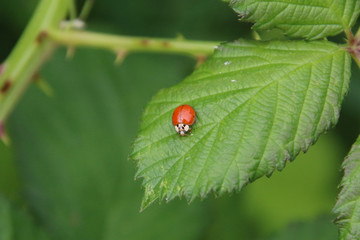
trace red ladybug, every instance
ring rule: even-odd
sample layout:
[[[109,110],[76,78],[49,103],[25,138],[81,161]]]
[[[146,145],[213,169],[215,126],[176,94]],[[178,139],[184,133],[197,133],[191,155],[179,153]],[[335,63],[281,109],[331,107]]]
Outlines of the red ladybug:
[[[176,108],[173,113],[172,120],[174,127],[175,125],[175,130],[182,136],[186,135],[186,133],[191,132],[191,130],[190,126],[194,123],[196,115],[194,110],[191,106],[187,105],[181,105]]]

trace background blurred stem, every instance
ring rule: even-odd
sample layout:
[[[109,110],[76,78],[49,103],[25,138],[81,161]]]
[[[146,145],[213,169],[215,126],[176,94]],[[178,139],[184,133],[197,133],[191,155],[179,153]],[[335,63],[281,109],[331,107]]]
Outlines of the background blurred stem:
[[[57,28],[60,21],[65,18],[68,11],[71,0],[41,0],[35,12],[23,34],[13,50],[9,56],[3,64],[3,70],[0,76],[0,124],[3,125],[10,112],[32,79],[32,77],[37,71],[46,58],[52,51],[54,47],[53,43],[45,39],[41,33],[46,29]]]
[[[197,57],[211,54],[213,51],[215,46],[219,44],[219,42],[198,41],[179,39],[172,39],[150,38],[138,37],[122,36],[98,33],[86,32],[73,30],[69,31],[52,30],[46,33],[49,39],[57,43],[69,46],[84,46],[108,49],[117,52],[133,52],[137,51],[148,52],[152,52],[175,53],[188,55]]]
[[[69,17],[72,21],[73,20],[77,18],[77,10],[75,0],[70,0],[69,5]]]
[[[79,19],[82,20],[86,20],[93,6],[95,0],[86,0],[81,11],[79,15]]]

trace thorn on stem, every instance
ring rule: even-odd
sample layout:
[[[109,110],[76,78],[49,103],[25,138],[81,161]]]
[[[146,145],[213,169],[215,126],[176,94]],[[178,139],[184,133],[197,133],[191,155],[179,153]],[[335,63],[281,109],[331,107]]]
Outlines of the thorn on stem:
[[[206,59],[206,56],[204,55],[196,55],[196,58],[197,62],[196,67],[200,66]]]
[[[162,44],[163,47],[169,47],[170,45],[171,44],[167,41],[163,41]]]
[[[39,87],[39,89],[43,91],[43,93],[49,97],[52,97],[54,92],[52,88],[41,76],[37,71],[32,77],[32,81]]]
[[[35,72],[32,76],[31,79],[34,83],[35,82],[39,80],[40,79],[40,75],[39,72]]]
[[[42,31],[37,35],[36,40],[36,41],[39,45],[40,44],[48,37],[48,32],[46,31]]]
[[[4,123],[0,123],[0,138],[6,146],[9,146],[10,144],[10,140],[5,130],[5,128]]]
[[[0,75],[3,73],[5,66],[4,62],[3,64],[0,64]]]
[[[66,58],[68,59],[72,59],[74,57],[75,51],[75,47],[73,46],[68,46],[66,54]]]
[[[123,50],[118,50],[117,52],[116,50],[116,55],[115,64],[121,64],[124,60],[127,55],[127,51]]]
[[[185,38],[181,33],[177,33],[176,40],[181,41],[185,40]]]
[[[4,123],[0,123],[0,138],[4,135],[5,131],[4,128]]]
[[[150,42],[150,40],[148,39],[145,39],[141,40],[141,45],[145,46],[149,46]]]
[[[11,86],[11,81],[8,79],[7,79],[1,88],[0,93],[3,94],[4,94],[8,91]]]

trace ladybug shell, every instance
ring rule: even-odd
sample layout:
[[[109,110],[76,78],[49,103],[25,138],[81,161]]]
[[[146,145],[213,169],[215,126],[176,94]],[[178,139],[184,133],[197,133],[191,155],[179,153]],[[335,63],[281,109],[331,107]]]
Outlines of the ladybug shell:
[[[191,125],[194,123],[195,119],[195,112],[193,108],[191,106],[187,105],[180,105],[182,106],[178,106],[174,111],[172,118],[173,125],[182,124]]]

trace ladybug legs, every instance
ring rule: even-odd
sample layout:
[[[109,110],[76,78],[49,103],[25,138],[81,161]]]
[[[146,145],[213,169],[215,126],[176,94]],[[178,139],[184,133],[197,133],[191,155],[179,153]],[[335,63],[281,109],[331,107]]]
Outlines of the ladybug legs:
[[[185,136],[187,134],[185,133],[191,132],[191,129],[189,125],[183,124],[177,124],[176,126],[175,124],[175,129],[181,136]]]

